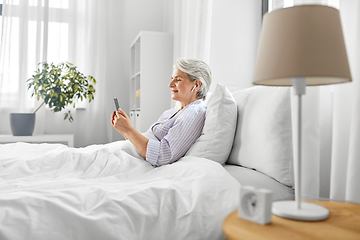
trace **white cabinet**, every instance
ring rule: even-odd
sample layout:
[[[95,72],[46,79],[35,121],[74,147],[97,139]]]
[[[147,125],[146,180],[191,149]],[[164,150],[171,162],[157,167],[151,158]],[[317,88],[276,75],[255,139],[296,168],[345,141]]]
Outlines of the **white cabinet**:
[[[141,132],[146,132],[149,127],[155,122],[156,122],[162,113],[171,107],[171,90],[168,86],[170,82],[173,68],[173,35],[169,33],[141,31],[131,45],[130,49],[131,53],[131,61],[130,96],[130,118],[134,127]]]
[[[135,111],[135,125],[136,127],[141,126],[140,116],[141,112],[139,111]],[[141,132],[145,132],[150,125],[148,126],[147,126],[145,130],[141,131]],[[139,131],[141,130],[140,128]]]

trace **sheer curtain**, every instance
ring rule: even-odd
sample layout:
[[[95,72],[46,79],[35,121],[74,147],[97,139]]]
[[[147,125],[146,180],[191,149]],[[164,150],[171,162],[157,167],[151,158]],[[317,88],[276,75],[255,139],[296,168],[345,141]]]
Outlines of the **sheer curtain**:
[[[114,9],[114,1],[106,0],[102,1],[94,0],[4,0],[3,7],[3,30],[1,50],[0,73],[0,134],[10,134],[9,112],[33,112],[41,103],[30,97],[30,92],[26,87],[26,81],[37,68],[39,62],[46,61],[57,63],[68,61],[77,66],[80,71],[87,75],[92,75],[97,79],[95,101],[82,104],[87,110],[77,110],[69,108],[73,113],[75,121],[71,123],[63,120],[64,112],[54,113],[44,106],[36,113],[36,119],[35,134],[54,133],[70,133],[75,134],[75,146],[84,146],[95,143],[105,143],[111,140],[113,131],[108,123],[109,113],[112,109],[106,93],[113,86],[109,73],[109,68],[113,67],[113,63],[116,59],[116,49],[118,39],[113,37],[111,30],[116,23],[112,18],[116,12],[108,9]]]
[[[179,57],[194,58],[200,59],[208,63],[210,56],[210,45],[211,23],[212,0],[181,0],[175,1],[174,22],[174,61]]]
[[[44,34],[43,29],[43,25],[45,14],[41,12],[41,7],[33,4],[30,7],[26,1],[15,1],[5,0],[3,3],[3,29],[1,50],[0,73],[0,126],[2,132],[9,132],[9,121],[8,112],[28,112],[35,107],[34,101],[31,101],[30,94],[27,92],[25,82],[31,75],[30,69],[35,69],[37,63],[42,59]],[[27,41],[21,41],[21,39],[27,39]],[[29,61],[29,57],[34,60]],[[31,49],[28,45],[32,45]]]
[[[352,76],[353,80],[352,84],[336,87],[334,97],[334,104],[333,145],[332,153],[333,157],[331,167],[331,179],[330,198],[351,201],[360,203],[360,191],[359,187],[360,179],[360,150],[359,146],[360,142],[360,52],[360,1],[340,0],[340,11],[342,20]]]
[[[347,51],[353,80],[351,83],[316,87],[307,87],[306,92],[303,98],[303,160],[302,195],[306,198],[310,199],[319,198],[329,198],[333,200],[347,201],[360,203],[360,191],[358,185],[360,181],[360,150],[359,146],[360,140],[360,73],[359,69],[360,61],[360,2],[348,0],[297,0],[293,1],[281,0],[271,0],[272,8],[289,7],[293,5],[306,4],[323,4],[339,8]],[[292,98],[294,107],[296,99]]]

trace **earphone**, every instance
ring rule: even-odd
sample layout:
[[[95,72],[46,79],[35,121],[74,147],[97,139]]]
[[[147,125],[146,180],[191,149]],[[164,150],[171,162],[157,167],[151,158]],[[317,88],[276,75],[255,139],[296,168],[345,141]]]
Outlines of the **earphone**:
[[[193,92],[196,86],[196,85],[192,88],[191,92]]]

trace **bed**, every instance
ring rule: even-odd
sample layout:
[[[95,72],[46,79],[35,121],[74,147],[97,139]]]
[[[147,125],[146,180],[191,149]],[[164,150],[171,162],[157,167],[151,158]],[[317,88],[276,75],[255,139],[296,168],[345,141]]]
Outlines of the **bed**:
[[[221,227],[226,216],[237,209],[239,198],[239,186],[246,185],[270,189],[274,192],[274,201],[294,198],[293,185],[291,134],[291,114],[288,89],[272,87],[254,87],[231,93],[219,83],[207,102],[208,109],[203,133],[183,158],[172,164],[155,168],[141,158],[129,141],[119,141],[102,145],[94,145],[83,148],[72,148],[59,144],[42,144],[16,143],[0,145],[0,239],[148,239],[224,239]],[[265,123],[260,120],[271,117]],[[269,97],[274,97],[269,106]]]

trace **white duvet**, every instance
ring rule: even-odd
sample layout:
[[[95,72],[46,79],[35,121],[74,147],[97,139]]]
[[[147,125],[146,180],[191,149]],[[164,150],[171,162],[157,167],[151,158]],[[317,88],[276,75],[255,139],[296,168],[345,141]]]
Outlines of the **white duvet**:
[[[172,164],[155,168],[141,158],[127,140],[104,145],[95,145],[84,148],[71,148],[58,144],[31,144],[21,143],[0,145],[0,240],[32,239],[36,240],[49,239],[75,239],[79,240],[102,239],[170,239],[224,239],[221,228],[225,217],[237,208],[239,183],[218,163],[206,159],[187,156]]]

